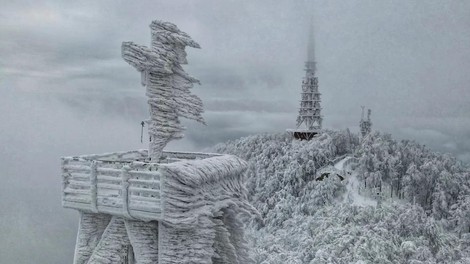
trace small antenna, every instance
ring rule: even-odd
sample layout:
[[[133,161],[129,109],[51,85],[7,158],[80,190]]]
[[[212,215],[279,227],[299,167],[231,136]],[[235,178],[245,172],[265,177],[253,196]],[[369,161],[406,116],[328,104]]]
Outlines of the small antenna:
[[[145,124],[145,123],[143,120],[141,123],[141,143],[143,143],[143,131]]]

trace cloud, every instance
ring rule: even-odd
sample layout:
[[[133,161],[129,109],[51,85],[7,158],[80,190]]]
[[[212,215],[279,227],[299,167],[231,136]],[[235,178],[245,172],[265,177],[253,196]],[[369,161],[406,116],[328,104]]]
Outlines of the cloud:
[[[252,99],[242,101],[238,100],[226,100],[222,99],[220,100],[214,99],[216,100],[211,100],[205,103],[205,108],[209,111],[226,112],[235,111],[258,112],[281,113],[290,113],[296,108],[285,104],[285,102],[279,101],[267,101]]]

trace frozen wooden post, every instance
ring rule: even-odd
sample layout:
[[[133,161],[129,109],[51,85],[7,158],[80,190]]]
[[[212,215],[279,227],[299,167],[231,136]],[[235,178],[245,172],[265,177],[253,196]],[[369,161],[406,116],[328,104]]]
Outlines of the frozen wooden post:
[[[141,73],[142,83],[146,88],[150,110],[150,118],[147,122],[151,139],[149,150],[141,150],[113,153],[87,155],[62,158],[63,206],[79,210],[80,220],[74,259],[74,264],[111,263],[126,264],[215,263],[243,264],[252,262],[243,238],[243,220],[259,213],[247,202],[243,180],[243,172],[246,167],[245,162],[234,156],[206,153],[171,152],[162,150],[168,142],[182,137],[183,128],[178,117],[184,117],[204,123],[202,101],[188,90],[198,81],[185,73],[180,64],[186,64],[185,46],[200,47],[189,36],[170,23],[154,20],[150,26],[152,34],[151,49],[129,42],[122,43],[122,57]]]

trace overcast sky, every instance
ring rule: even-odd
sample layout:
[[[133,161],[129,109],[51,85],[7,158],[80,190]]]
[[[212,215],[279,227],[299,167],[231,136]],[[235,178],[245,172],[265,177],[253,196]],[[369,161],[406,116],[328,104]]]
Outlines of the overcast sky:
[[[200,79],[203,84],[193,90],[205,102],[207,127],[187,122],[186,138],[168,147],[179,150],[200,150],[219,142],[261,132],[280,132],[295,125],[304,62],[306,58],[309,21],[314,16],[315,48],[325,128],[357,130],[362,104],[372,109],[373,128],[388,133],[399,139],[414,139],[436,151],[451,152],[464,161],[470,161],[470,1],[325,1],[219,1],[44,1],[0,1],[0,162],[0,263],[71,263],[77,222],[77,213],[60,207],[60,156],[145,148],[140,142],[140,121],[147,118],[147,107],[139,73],[120,58],[121,41],[128,41],[148,45],[150,38],[149,24],[154,18],[172,22],[199,42],[202,49],[188,49],[187,72]]]

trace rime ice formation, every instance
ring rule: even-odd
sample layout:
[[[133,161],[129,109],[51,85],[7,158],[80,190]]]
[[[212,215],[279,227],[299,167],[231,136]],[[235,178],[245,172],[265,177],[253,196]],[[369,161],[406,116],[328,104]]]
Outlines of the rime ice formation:
[[[310,140],[314,135],[318,134],[322,127],[322,121],[323,119],[321,115],[320,96],[321,94],[318,89],[318,79],[315,75],[316,69],[316,65],[314,51],[313,26],[311,26],[310,30],[308,47],[307,50],[308,59],[305,65],[306,74],[302,83],[302,88],[299,112],[297,119],[297,129],[288,129],[287,131],[293,135],[297,139],[306,140]],[[306,128],[301,128],[302,124]]]
[[[122,57],[141,73],[142,82],[146,87],[150,110],[149,131],[151,139],[149,150],[141,150],[70,157],[62,157],[63,207],[80,210],[80,219],[74,258],[74,264],[115,264],[185,263],[204,264],[216,263],[239,264],[252,263],[244,238],[244,224],[248,218],[260,215],[247,201],[243,175],[247,164],[237,157],[228,155],[163,151],[163,147],[171,140],[181,138],[183,128],[177,117],[181,116],[202,122],[202,101],[188,91],[197,80],[187,75],[181,67],[186,61],[185,46],[200,47],[189,36],[170,23],[154,20],[150,26],[152,33],[151,49],[128,42],[122,43]]]
[[[190,76],[183,70],[181,64],[187,64],[185,47],[201,48],[188,34],[179,30],[174,24],[160,21],[153,21],[150,26],[151,30],[151,48],[128,42],[122,42],[122,56],[124,60],[137,69],[141,74],[141,82],[146,88],[150,110],[150,120],[148,120],[149,134],[151,141],[149,149],[149,155],[152,160],[158,161],[166,144],[172,140],[182,138],[184,129],[179,120],[179,116],[205,123],[201,114],[203,110],[203,105],[200,98],[190,93],[193,83],[200,83],[197,79]]]
[[[211,258],[219,256],[233,256],[223,262],[215,261],[212,263],[250,263],[248,252],[243,239],[243,224],[240,218],[243,214],[245,218],[257,211],[246,201],[244,185],[239,177],[243,172],[246,166],[245,162],[233,156],[229,157],[220,156],[198,161],[187,161],[179,163],[173,163],[163,166],[163,171],[167,176],[164,191],[166,205],[162,231],[161,239],[167,241],[165,250],[161,254],[161,260],[165,263],[186,263],[184,259],[190,256],[198,256],[205,261],[196,263],[211,263]],[[174,247],[175,244],[181,244],[178,248]]]

